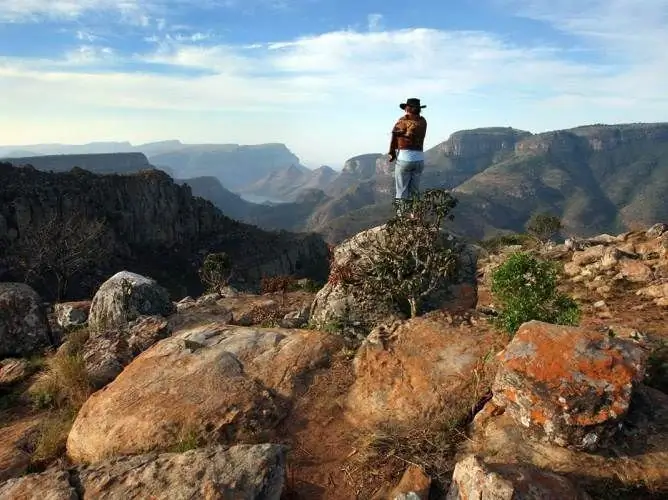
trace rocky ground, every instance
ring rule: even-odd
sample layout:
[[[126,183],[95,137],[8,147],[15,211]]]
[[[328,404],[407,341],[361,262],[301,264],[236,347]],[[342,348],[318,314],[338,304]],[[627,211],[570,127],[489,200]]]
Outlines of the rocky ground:
[[[584,314],[579,327],[562,327],[536,322],[525,323],[512,340],[489,321],[497,307],[489,291],[489,274],[514,248],[503,248],[490,254],[478,249],[477,284],[467,279],[453,285],[454,295],[435,311],[407,322],[397,315],[364,336],[341,319],[347,291],[327,286],[316,295],[303,290],[257,296],[227,292],[171,303],[156,282],[125,272],[112,277],[91,301],[56,305],[48,316],[30,289],[0,283],[0,396],[0,498],[266,498],[305,499],[552,498],[659,499],[668,496],[668,401],[666,380],[668,293],[668,233],[663,226],[651,230],[529,250],[563,264],[562,288],[580,302]],[[372,304],[358,304],[354,314],[374,308]],[[476,287],[478,300],[470,302]]]

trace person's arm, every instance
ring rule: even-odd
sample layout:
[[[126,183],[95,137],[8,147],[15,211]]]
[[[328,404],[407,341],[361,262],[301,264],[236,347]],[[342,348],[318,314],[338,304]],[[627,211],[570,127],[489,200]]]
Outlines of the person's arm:
[[[396,157],[396,152],[398,148],[398,137],[404,133],[401,129],[400,125],[402,120],[398,120],[395,124],[392,130],[391,135],[391,141],[388,154],[390,155],[390,161],[393,161]]]

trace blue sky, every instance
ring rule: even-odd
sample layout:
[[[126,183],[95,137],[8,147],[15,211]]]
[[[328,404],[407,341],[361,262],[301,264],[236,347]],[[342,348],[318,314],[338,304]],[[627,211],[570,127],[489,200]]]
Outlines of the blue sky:
[[[307,165],[338,165],[355,154],[386,151],[392,124],[401,114],[398,103],[413,95],[424,100],[429,127],[426,146],[436,145],[456,130],[488,126],[511,126],[536,132],[585,124],[668,121],[668,0],[326,0],[0,0],[0,130],[5,144],[126,140],[136,143],[176,138],[185,142],[286,143]]]

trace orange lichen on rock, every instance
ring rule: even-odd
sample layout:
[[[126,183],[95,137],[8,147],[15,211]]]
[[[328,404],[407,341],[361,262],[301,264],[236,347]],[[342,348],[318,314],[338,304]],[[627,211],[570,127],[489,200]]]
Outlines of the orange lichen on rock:
[[[524,427],[541,430],[548,440],[564,445],[595,447],[605,433],[603,427],[613,432],[616,424],[628,411],[633,387],[643,379],[646,351],[639,345],[629,340],[611,337],[606,334],[581,328],[555,325],[532,321],[522,326],[512,341],[499,356],[500,366],[494,385],[494,398],[497,405],[507,407],[513,417]]]

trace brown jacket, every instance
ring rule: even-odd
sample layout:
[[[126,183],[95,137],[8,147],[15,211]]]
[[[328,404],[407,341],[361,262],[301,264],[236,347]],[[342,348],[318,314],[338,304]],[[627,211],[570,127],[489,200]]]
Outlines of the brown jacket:
[[[427,128],[427,122],[425,118],[421,116],[414,117],[407,114],[397,121],[392,130],[392,137],[390,147],[390,153],[395,152],[399,149],[410,150],[418,150],[422,152]]]

